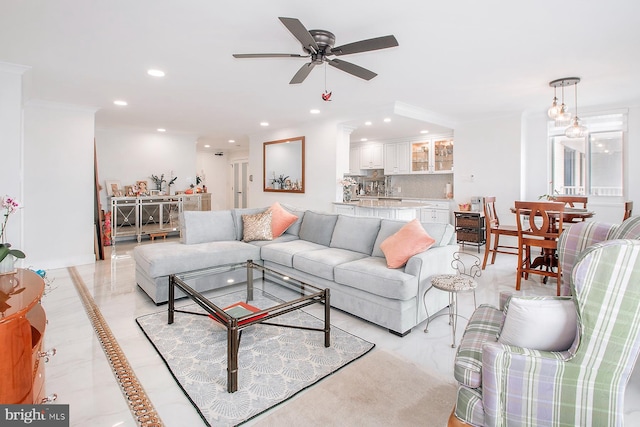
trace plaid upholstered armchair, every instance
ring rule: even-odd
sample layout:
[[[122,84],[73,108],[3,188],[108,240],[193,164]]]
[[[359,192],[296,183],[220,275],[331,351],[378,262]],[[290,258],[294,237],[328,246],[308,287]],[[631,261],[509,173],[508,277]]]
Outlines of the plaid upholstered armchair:
[[[457,352],[454,373],[459,384],[456,406],[448,425],[501,426],[575,426],[579,425],[618,426],[623,424],[623,409],[625,388],[640,351],[640,240],[607,240],[591,246],[580,253],[570,276],[570,290],[573,297],[541,297],[518,300],[514,296],[508,301],[504,312],[488,305],[481,305],[471,317]],[[503,339],[508,325],[517,325],[518,318],[512,318],[516,302],[528,307],[535,318],[544,320],[549,313],[562,313],[560,319],[550,320],[556,326],[547,330],[525,323],[520,323],[520,332]],[[545,313],[535,311],[538,304],[552,310]],[[522,343],[531,339],[539,349]],[[542,342],[548,335],[555,335],[550,343]],[[556,336],[563,328],[565,337]],[[567,342],[567,334],[573,335]]]
[[[634,216],[629,218],[620,224],[613,224],[598,222],[586,222],[575,224],[565,229],[558,240],[558,257],[562,272],[566,272],[560,279],[560,295],[571,295],[568,277],[582,251],[593,244],[607,240],[620,239],[640,239],[640,216]]]

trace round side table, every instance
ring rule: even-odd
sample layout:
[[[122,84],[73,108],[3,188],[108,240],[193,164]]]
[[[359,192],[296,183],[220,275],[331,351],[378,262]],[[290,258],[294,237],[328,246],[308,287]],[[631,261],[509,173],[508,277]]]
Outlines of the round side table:
[[[452,348],[456,348],[456,337],[457,317],[465,318],[457,313],[457,293],[472,291],[474,298],[474,307],[476,307],[476,303],[475,290],[477,286],[477,282],[471,277],[466,275],[449,274],[431,276],[431,286],[425,292],[423,296],[423,302],[427,316],[426,326],[423,332],[427,333],[430,320],[426,304],[426,297],[428,292],[433,288],[449,292],[449,301],[448,312],[434,316],[434,318],[445,315],[449,315],[449,323],[452,327],[453,339]]]

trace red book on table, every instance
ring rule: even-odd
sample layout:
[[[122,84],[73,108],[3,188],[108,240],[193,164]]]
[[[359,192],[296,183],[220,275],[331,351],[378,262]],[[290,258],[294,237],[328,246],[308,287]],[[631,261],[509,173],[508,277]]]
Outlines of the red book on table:
[[[254,313],[261,311],[262,310],[258,308],[243,302],[237,302],[223,309],[226,313],[233,317],[238,318]],[[242,325],[251,321],[265,317],[269,313],[262,313],[257,315],[249,317],[238,322],[238,325]],[[209,314],[209,317],[219,322],[226,323],[224,319],[218,316],[213,314]]]

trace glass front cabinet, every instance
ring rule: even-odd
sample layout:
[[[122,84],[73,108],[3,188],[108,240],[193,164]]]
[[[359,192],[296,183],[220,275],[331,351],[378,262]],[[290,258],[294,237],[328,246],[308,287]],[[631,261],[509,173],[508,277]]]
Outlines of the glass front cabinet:
[[[453,139],[435,139],[429,141],[412,143],[411,148],[411,173],[449,173],[453,172]]]

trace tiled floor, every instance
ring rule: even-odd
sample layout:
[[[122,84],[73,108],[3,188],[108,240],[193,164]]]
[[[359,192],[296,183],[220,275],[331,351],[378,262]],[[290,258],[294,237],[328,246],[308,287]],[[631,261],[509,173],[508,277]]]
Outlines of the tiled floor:
[[[46,335],[46,348],[56,347],[57,353],[46,366],[46,387],[48,393],[58,393],[58,403],[70,404],[71,426],[137,426],[86,314],[67,269],[47,271],[47,277],[54,280],[42,301],[49,319]],[[201,419],[178,387],[161,360],[133,320],[141,315],[166,309],[166,305],[157,307],[135,284],[131,251],[136,242],[118,242],[116,246],[107,248],[107,260],[77,267],[78,271],[98,306],[160,417],[166,426],[203,426]],[[452,365],[455,349],[451,348],[451,331],[444,316],[432,321],[429,334],[423,333],[424,323],[415,327],[411,333],[403,338],[396,337],[384,329],[338,311],[332,310],[332,324],[373,342],[379,347],[396,353],[430,370],[439,372],[443,378],[452,381]],[[498,292],[513,289],[515,281],[514,256],[499,255],[496,264],[484,270],[477,293],[478,304],[487,303],[498,305]],[[627,425],[640,425],[640,369],[636,369],[627,388],[625,421]],[[544,285],[537,278],[523,282],[523,292],[532,295],[554,294],[556,284]],[[473,310],[472,294],[461,294],[459,298],[459,312],[467,317]],[[458,336],[465,326],[461,321]]]

